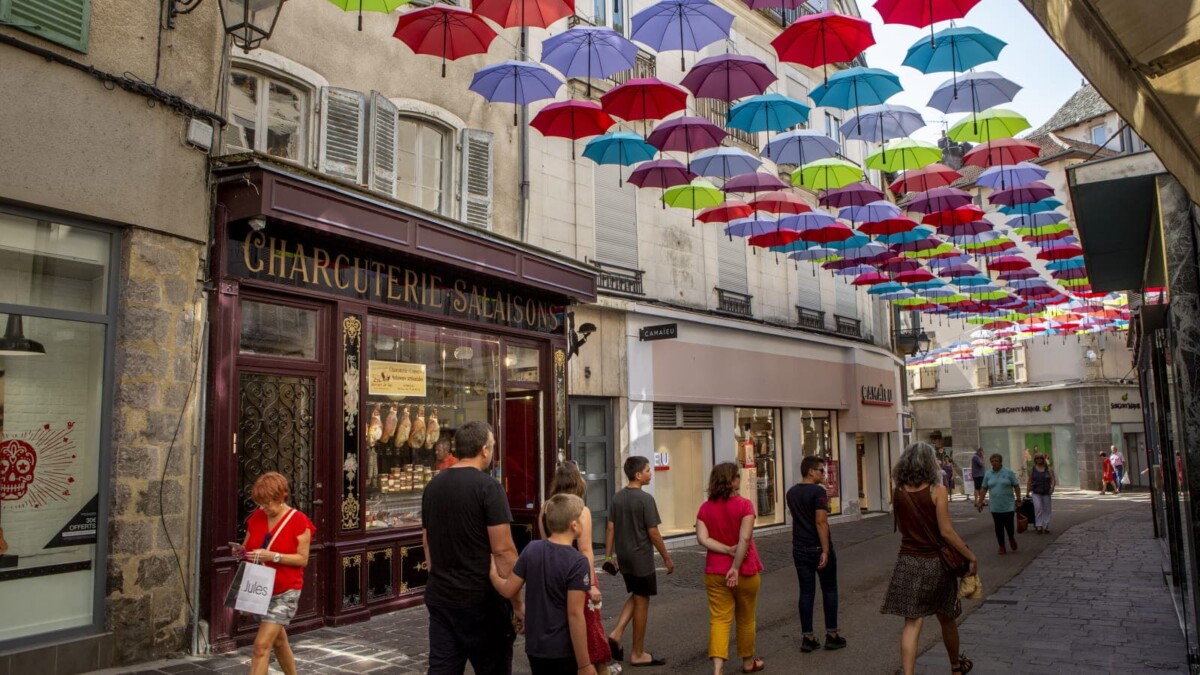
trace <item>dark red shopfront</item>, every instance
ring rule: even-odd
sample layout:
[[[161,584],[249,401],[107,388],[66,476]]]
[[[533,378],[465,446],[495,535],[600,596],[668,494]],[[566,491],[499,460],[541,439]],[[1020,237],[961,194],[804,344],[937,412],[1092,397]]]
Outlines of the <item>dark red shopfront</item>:
[[[262,471],[278,470],[292,479],[294,503],[318,525],[295,630],[342,624],[421,602],[426,578],[420,535],[420,499],[423,487],[439,468],[437,441],[451,441],[455,427],[476,418],[490,422],[498,432],[495,477],[504,484],[515,517],[514,536],[520,547],[533,537],[532,524],[548,473],[566,448],[566,340],[562,314],[571,302],[595,299],[595,276],[585,268],[487,233],[420,218],[326,181],[269,165],[255,163],[218,170],[217,228],[212,259],[216,290],[213,299],[203,551],[206,614],[213,648],[225,649],[250,642],[257,624],[222,607],[236,565],[227,543],[244,537],[243,522],[253,508],[247,488]]]

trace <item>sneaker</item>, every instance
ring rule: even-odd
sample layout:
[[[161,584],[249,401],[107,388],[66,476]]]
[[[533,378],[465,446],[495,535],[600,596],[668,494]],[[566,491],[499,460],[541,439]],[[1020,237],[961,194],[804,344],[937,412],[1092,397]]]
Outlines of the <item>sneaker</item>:
[[[835,650],[845,648],[847,644],[846,638],[839,636],[834,636],[827,633],[825,639],[824,649],[829,650]]]
[[[821,644],[813,637],[804,636],[802,640],[801,649],[802,652],[807,653],[811,652],[820,648]]]
[[[998,554],[1001,555],[1006,555],[1007,551],[1005,547],[1002,546],[998,548]]]

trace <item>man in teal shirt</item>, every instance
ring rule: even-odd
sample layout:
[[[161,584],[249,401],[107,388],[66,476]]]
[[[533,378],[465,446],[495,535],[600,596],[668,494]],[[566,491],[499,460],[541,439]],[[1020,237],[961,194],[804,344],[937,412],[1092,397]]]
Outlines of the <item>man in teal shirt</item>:
[[[1019,548],[1015,538],[1015,505],[1021,498],[1019,480],[1013,471],[1003,466],[1003,457],[997,453],[990,456],[991,468],[983,476],[981,489],[976,493],[976,510],[982,510],[987,492],[992,492],[989,507],[994,523],[995,533],[998,543],[998,554],[1003,555],[1007,553],[1005,545],[1005,533],[1009,544],[1014,552]]]

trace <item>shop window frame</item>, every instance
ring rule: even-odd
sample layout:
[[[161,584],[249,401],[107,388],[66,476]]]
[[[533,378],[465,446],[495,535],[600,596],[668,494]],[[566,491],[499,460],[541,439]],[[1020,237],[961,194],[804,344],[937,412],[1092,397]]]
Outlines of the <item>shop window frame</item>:
[[[263,147],[245,148],[223,134],[222,141],[222,154],[234,154],[248,152],[255,152],[304,166],[310,165],[315,147],[313,139],[315,112],[322,89],[308,81],[256,61],[235,59],[222,86],[232,90],[234,73],[239,73],[257,78],[256,90],[258,97],[255,102],[255,124],[262,126],[256,128],[254,145]],[[300,128],[296,131],[300,142],[296,157],[284,157],[271,152],[266,142],[268,136],[259,132],[263,129],[269,129],[268,111],[269,107],[269,87],[272,82],[293,89],[300,97],[300,109],[299,114]],[[227,118],[232,118],[227,100],[225,104]],[[265,91],[268,95],[266,101],[260,95]]]
[[[93,579],[92,620],[88,624],[0,641],[0,653],[100,635],[106,632],[108,551],[109,543],[108,528],[101,525],[109,522],[111,493],[109,480],[103,479],[112,475],[112,419],[114,414],[116,357],[120,269],[123,232],[119,229],[68,216],[52,215],[38,210],[0,204],[0,214],[8,215],[104,233],[111,237],[108,260],[105,313],[75,311],[0,302],[0,314],[16,313],[26,317],[103,325],[105,332],[99,427],[97,494],[98,498],[97,527],[92,564]]]

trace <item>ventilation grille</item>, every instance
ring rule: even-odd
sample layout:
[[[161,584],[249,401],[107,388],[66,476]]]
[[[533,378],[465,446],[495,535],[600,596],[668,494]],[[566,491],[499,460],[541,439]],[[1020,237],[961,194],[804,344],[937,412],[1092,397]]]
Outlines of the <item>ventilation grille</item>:
[[[654,429],[713,429],[713,410],[711,406],[654,403],[653,415]]]

